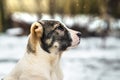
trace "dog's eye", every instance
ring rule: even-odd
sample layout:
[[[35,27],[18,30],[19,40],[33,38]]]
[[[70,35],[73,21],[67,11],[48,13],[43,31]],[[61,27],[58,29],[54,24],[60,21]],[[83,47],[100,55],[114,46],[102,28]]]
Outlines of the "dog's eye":
[[[59,30],[64,31],[64,28],[62,26],[58,26],[57,29]]]

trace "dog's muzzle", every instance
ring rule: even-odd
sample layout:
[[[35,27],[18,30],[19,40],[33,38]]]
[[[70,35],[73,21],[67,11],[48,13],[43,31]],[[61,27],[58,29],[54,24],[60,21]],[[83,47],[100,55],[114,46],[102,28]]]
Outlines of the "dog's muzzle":
[[[71,47],[76,47],[80,42],[81,36],[81,32],[76,31],[71,29],[68,29],[68,30],[70,33],[72,40]]]

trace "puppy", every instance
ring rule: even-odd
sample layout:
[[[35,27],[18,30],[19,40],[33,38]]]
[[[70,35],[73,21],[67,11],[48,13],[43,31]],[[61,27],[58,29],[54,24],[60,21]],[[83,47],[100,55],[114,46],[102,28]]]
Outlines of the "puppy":
[[[54,20],[41,20],[37,22],[34,22],[31,26],[29,38],[27,46],[27,49],[23,58],[19,60],[19,61],[15,67],[10,74],[9,74],[2,80],[63,80],[63,77],[62,72],[59,65],[60,65],[60,59],[63,52],[69,48],[75,47],[76,46],[80,43],[80,39],[81,33],[70,29],[68,28],[62,23],[58,21]]]

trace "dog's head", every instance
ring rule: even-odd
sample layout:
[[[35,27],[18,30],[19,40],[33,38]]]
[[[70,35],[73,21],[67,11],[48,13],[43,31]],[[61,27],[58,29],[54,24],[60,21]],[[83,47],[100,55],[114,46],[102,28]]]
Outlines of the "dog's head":
[[[39,46],[45,51],[49,53],[52,53],[52,51],[61,52],[71,47],[73,47],[77,46],[80,42],[81,33],[77,31],[72,30],[68,28],[62,23],[58,21],[54,20],[40,20],[40,21],[33,23],[31,27],[31,34],[30,32],[31,39],[31,41],[32,39],[31,44],[34,43],[31,47],[30,42],[28,45],[28,50],[33,51],[35,51],[36,48],[35,47],[34,45],[39,42]],[[33,45],[34,47],[32,47]]]

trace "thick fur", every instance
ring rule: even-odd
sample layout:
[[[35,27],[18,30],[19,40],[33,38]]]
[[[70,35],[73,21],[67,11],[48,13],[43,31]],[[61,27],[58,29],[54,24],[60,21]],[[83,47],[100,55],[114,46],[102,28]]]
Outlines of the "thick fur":
[[[79,32],[68,29],[65,25],[58,21],[48,20],[41,20],[41,21],[33,23],[31,26],[29,38],[27,46],[27,49],[23,58],[21,58],[15,67],[4,79],[5,80],[63,80],[63,77],[62,72],[60,68],[60,59],[63,51],[64,51],[70,47],[73,47],[79,44],[80,40],[80,39],[78,35],[78,32],[80,36],[80,34]]]

